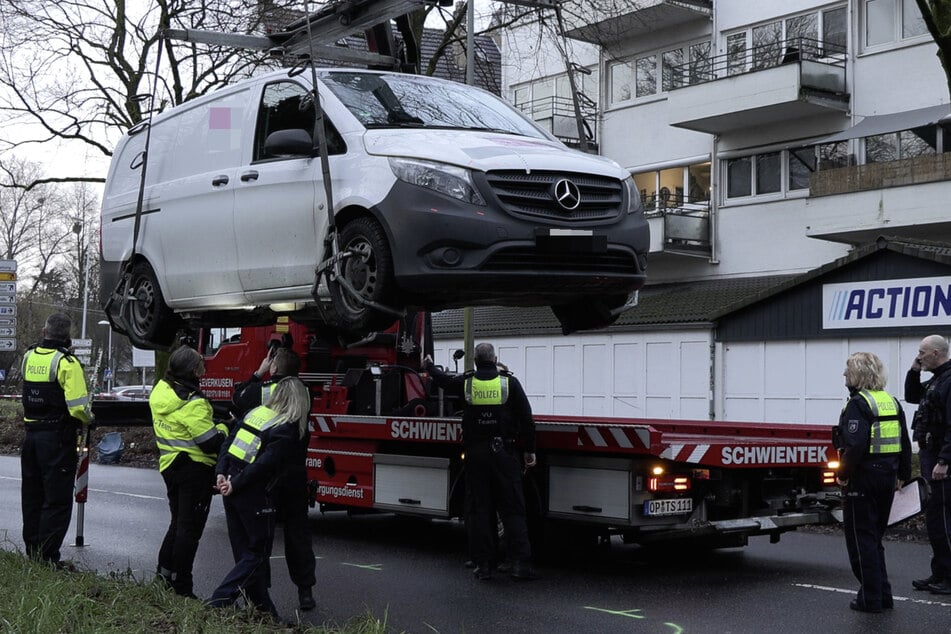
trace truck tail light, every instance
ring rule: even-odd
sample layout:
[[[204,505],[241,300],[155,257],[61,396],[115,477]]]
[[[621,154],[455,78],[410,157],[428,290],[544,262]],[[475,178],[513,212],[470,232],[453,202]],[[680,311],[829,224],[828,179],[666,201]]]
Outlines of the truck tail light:
[[[836,471],[822,471],[821,481],[823,486],[831,486],[836,484]]]
[[[689,491],[691,487],[691,481],[689,477],[668,474],[668,475],[651,476],[648,481],[648,489],[652,492],[682,492]]]

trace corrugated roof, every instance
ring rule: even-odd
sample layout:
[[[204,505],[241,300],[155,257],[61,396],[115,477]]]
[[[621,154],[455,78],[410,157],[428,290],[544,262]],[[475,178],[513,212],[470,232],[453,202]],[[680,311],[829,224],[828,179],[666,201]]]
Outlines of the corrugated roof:
[[[709,327],[720,318],[869,256],[881,250],[889,250],[909,256],[951,265],[951,243],[915,241],[892,237],[881,237],[875,242],[854,249],[846,256],[802,274],[718,279],[666,284],[648,284],[641,290],[637,306],[623,314],[615,324],[598,332],[611,332],[693,326]],[[480,336],[561,335],[560,325],[548,307],[525,308],[517,307],[475,307],[473,311],[473,331]],[[436,336],[461,337],[463,333],[463,311],[459,309],[433,313],[433,331]]]

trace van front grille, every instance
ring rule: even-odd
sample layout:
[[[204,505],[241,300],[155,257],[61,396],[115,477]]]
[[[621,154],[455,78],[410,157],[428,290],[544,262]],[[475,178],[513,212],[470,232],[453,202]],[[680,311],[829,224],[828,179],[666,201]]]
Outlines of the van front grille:
[[[518,170],[499,170],[487,172],[487,182],[505,211],[518,217],[540,218],[570,222],[589,222],[615,219],[620,213],[623,201],[623,190],[621,182],[615,178],[579,173],[540,171],[528,173]],[[555,188],[560,181],[568,181],[577,187],[579,201],[576,208],[567,209],[556,200]]]

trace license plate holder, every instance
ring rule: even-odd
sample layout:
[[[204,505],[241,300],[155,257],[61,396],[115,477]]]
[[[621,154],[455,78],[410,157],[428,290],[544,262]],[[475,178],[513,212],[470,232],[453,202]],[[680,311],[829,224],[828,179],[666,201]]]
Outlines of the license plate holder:
[[[654,517],[687,514],[693,512],[693,502],[692,498],[674,498],[672,499],[659,499],[645,500],[643,508],[643,512],[644,516]]]

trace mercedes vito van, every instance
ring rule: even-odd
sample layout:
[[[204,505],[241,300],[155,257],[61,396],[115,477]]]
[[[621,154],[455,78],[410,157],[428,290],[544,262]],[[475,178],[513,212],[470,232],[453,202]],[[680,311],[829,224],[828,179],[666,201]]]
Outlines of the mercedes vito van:
[[[602,327],[616,319],[617,311],[644,282],[649,231],[631,175],[607,158],[572,151],[495,95],[470,86],[423,76],[349,69],[318,70],[318,91],[313,90],[309,74],[279,71],[246,80],[171,109],[130,130],[116,148],[106,181],[102,209],[102,302],[114,324],[139,347],[167,347],[181,325],[248,325],[271,322],[277,312],[320,317],[353,332],[391,323],[402,308],[434,310],[473,305],[551,306],[566,331]],[[315,99],[322,105],[331,188],[326,187],[315,132]],[[143,204],[137,207],[141,169],[146,169]]]

